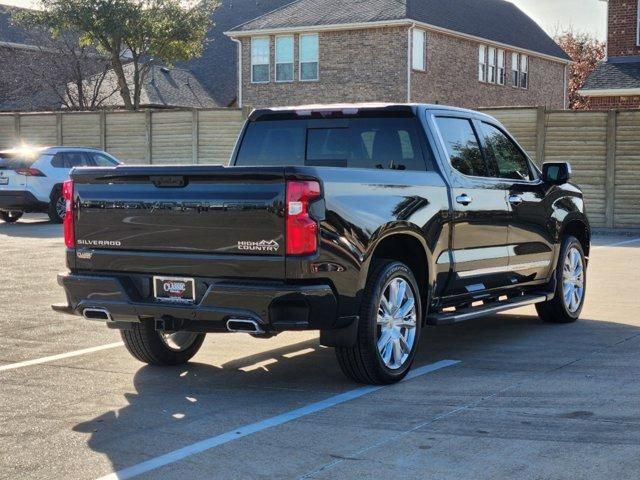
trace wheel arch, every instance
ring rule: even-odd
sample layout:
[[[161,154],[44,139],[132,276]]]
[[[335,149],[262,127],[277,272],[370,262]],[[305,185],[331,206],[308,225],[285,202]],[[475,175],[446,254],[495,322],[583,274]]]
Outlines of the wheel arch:
[[[364,288],[370,271],[371,264],[378,259],[387,259],[396,260],[406,264],[411,270],[418,284],[425,314],[428,309],[428,299],[430,291],[432,269],[430,268],[432,255],[427,246],[426,242],[418,230],[416,226],[410,227],[404,225],[400,228],[396,227],[388,229],[385,233],[379,235],[368,250],[361,274],[361,287]]]
[[[585,257],[589,257],[591,242],[591,230],[589,224],[585,219],[575,217],[567,220],[562,226],[560,238],[561,239],[568,235],[573,236],[579,240],[584,251]]]
[[[57,194],[62,192],[63,187],[63,183],[57,183],[55,184],[54,184],[51,190],[49,197],[50,202],[54,202],[54,198]]]

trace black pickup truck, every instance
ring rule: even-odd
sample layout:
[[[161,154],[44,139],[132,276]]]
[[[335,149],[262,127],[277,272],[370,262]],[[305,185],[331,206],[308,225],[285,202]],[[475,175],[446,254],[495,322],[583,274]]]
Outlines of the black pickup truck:
[[[163,365],[185,363],[199,350],[207,332],[240,332],[264,337],[291,330],[319,330],[322,345],[334,347],[343,372],[356,381],[377,384],[399,381],[413,362],[423,326],[451,324],[534,303],[542,321],[569,323],[578,319],[584,302],[590,231],[581,191],[569,182],[571,171],[567,163],[546,163],[540,171],[502,125],[492,117],[473,111],[430,105],[351,105],[254,110],[242,131],[229,166],[127,166],[75,169],[64,189],[68,207],[64,227],[69,272],[58,276],[68,302],[53,309],[106,322],[109,327],[119,329],[130,354],[144,362]]]

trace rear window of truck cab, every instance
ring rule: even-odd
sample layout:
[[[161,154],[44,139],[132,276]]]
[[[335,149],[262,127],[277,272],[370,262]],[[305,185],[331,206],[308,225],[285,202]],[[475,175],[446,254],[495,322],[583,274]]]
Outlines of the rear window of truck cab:
[[[417,120],[413,117],[392,118],[364,118],[313,120],[263,120],[249,123],[243,136],[235,163],[236,166],[317,166],[425,171],[430,163],[425,161]]]

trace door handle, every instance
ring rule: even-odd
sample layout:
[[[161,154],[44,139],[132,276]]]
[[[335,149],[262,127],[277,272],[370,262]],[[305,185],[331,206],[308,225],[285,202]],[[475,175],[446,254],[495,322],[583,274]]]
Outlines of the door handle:
[[[467,206],[473,202],[472,198],[466,194],[462,194],[456,198],[456,202],[464,206]]]
[[[523,201],[522,197],[519,195],[510,195],[508,200],[510,204],[515,205],[519,205],[524,202]]]

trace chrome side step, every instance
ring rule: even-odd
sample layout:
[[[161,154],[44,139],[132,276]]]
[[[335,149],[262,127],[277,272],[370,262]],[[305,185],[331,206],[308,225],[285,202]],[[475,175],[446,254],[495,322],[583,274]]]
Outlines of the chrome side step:
[[[552,299],[554,294],[537,293],[515,297],[503,301],[495,302],[476,307],[472,307],[451,312],[446,312],[429,315],[427,319],[427,324],[432,325],[447,325],[454,324],[517,308],[543,302]]]

